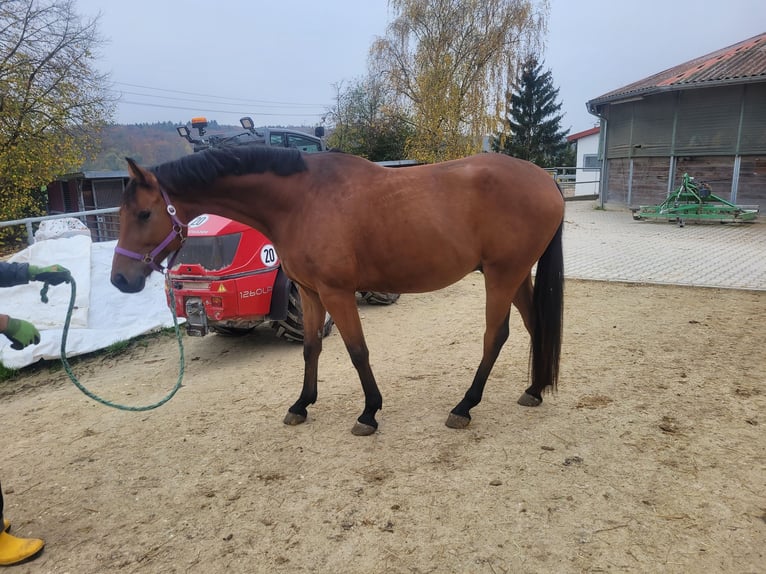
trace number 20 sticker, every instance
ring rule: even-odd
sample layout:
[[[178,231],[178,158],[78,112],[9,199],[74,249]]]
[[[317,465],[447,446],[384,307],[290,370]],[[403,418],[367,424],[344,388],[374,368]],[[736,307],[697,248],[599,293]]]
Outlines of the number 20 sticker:
[[[278,265],[278,257],[274,246],[270,244],[265,244],[261,249],[260,254],[261,260],[264,266],[271,267]]]

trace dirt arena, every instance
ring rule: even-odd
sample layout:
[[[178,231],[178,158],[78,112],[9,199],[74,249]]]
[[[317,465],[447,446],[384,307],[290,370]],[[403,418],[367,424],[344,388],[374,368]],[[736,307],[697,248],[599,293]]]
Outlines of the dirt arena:
[[[286,427],[281,420],[301,389],[301,347],[277,341],[268,329],[237,339],[214,336],[183,340],[187,363],[183,389],[165,406],[147,413],[120,412],[95,403],[74,388],[57,363],[25,370],[0,387],[4,441],[1,477],[6,499],[6,513],[18,535],[44,537],[45,554],[13,572],[73,573],[361,573],[765,572],[766,541],[766,292],[756,292],[574,281],[567,282],[562,372],[559,391],[534,410],[515,404],[526,385],[528,342],[517,313],[512,314],[512,333],[467,430],[455,431],[443,425],[448,413],[464,394],[479,360],[483,315],[483,278],[474,273],[445,291],[404,296],[392,307],[360,306],[374,368],[385,400],[378,433],[370,437],[353,437],[349,430],[362,408],[362,390],[336,330],[326,341],[320,364],[319,400],[302,427]],[[81,381],[107,398],[138,405],[156,401],[174,384],[179,366],[176,339],[164,335],[139,341],[119,356],[101,355],[73,362]]]

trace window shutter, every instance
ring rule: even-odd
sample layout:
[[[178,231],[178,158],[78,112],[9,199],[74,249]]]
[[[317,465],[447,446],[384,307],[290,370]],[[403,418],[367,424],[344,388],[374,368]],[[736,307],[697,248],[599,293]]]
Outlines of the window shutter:
[[[649,97],[635,103],[632,142],[632,157],[660,157],[670,155],[673,131],[674,111],[676,94],[668,93]]]
[[[755,154],[762,155],[766,154],[766,83],[745,85],[742,127],[740,141],[739,154],[744,155]]]
[[[629,156],[631,144],[630,144],[632,125],[633,103],[626,103],[624,104],[612,104],[609,108],[609,116],[607,124],[607,158],[620,158]]]
[[[678,113],[678,118],[674,153],[679,156],[722,155],[731,155],[736,147],[741,105],[742,86],[716,88],[687,90],[681,91]]]

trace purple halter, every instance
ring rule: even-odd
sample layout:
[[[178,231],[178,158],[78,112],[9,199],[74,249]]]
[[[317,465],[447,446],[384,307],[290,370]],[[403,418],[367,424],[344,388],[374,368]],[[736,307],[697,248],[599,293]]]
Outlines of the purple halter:
[[[186,239],[182,233],[183,228],[189,226],[180,221],[176,214],[176,209],[170,202],[169,198],[164,189],[160,188],[161,193],[166,205],[167,212],[170,216],[173,223],[172,229],[166,238],[156,247],[150,252],[143,255],[123,248],[119,246],[115,246],[115,252],[129,258],[141,261],[150,266],[153,270],[162,273],[165,268],[154,260],[174,239],[179,238],[182,244]],[[168,268],[171,268],[180,248],[172,254],[168,263]]]

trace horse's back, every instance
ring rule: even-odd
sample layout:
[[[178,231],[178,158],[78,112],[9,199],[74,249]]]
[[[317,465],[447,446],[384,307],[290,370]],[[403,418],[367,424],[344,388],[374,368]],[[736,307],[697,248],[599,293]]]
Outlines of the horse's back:
[[[353,187],[353,193],[344,194],[347,200],[355,199],[362,203],[373,201],[375,197],[400,197],[402,205],[431,201],[446,208],[455,203],[462,204],[466,199],[482,204],[494,198],[498,201],[509,203],[526,203],[532,196],[536,202],[549,202],[563,210],[563,202],[555,181],[548,172],[529,162],[503,154],[485,153],[439,163],[405,167],[384,167],[360,157],[346,154],[329,153],[315,155],[310,158],[322,163],[317,164],[329,185],[336,189],[348,186]]]
[[[424,166],[413,167],[411,178],[405,173],[399,178],[392,174],[396,186],[410,193],[411,204],[416,210],[418,202],[423,203],[418,212],[430,214],[432,218],[442,217],[452,226],[468,225],[476,229],[478,235],[503,235],[502,231],[511,232],[518,230],[524,232],[530,227],[536,227],[541,235],[552,237],[563,217],[564,203],[561,193],[555,181],[548,172],[529,162],[501,154],[485,153],[451,161]]]
[[[317,224],[312,241],[328,255],[327,266],[338,270],[352,260],[360,289],[406,292],[438,289],[458,280],[470,271],[496,262],[528,271],[547,246],[563,218],[563,200],[554,180],[545,171],[530,163],[500,154],[485,154],[434,164],[401,168],[385,168],[358,157],[341,154],[330,154],[322,158],[310,159],[309,170],[321,180],[323,189],[314,195],[318,199],[313,210]],[[332,235],[317,239],[328,227],[333,229]]]

